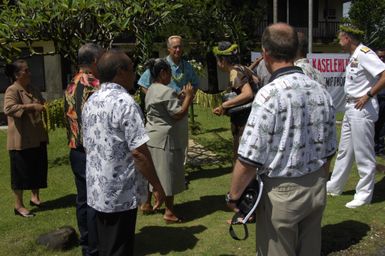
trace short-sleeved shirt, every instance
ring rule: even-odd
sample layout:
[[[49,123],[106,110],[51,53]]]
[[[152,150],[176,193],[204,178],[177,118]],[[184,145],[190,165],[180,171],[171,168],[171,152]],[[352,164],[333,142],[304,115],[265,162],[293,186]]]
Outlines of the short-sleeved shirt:
[[[179,65],[174,63],[170,56],[167,56],[166,60],[167,60],[171,67],[172,74],[172,78],[170,83],[168,86],[175,90],[179,94],[185,85],[190,82],[193,87],[197,89],[199,85],[199,80],[190,63],[182,59]],[[139,85],[145,88],[149,88],[152,83],[150,71],[147,69],[141,76],[138,82]]]
[[[256,73],[260,80],[261,86],[263,86],[270,82],[269,81],[271,76],[271,75],[269,71],[267,69],[264,59],[263,59],[253,71]]]
[[[331,156],[336,152],[337,146],[335,120],[335,109],[330,95],[322,85],[306,76],[299,67],[286,67],[278,70],[272,74],[271,82],[260,89],[254,100],[252,110],[241,139],[238,151],[239,160],[258,167],[260,173],[265,173],[270,177],[300,177],[318,170],[327,160]]]
[[[228,86],[230,90],[234,92],[238,95],[241,93],[243,87],[247,82],[253,89],[254,83],[252,77],[251,70],[249,70],[245,67],[237,65],[230,71],[229,80],[229,84]],[[234,114],[230,116],[230,122],[238,126],[243,126],[245,125],[247,120],[250,113],[250,109],[246,109],[235,113]]]
[[[364,96],[374,85],[378,79],[378,75],[385,70],[385,65],[373,51],[364,45],[360,44],[355,50],[351,56],[347,68],[346,66],[345,92],[350,96],[356,98]]]
[[[94,93],[85,104],[82,115],[83,121],[83,144],[85,148],[87,157],[86,166],[87,196],[87,204],[98,211],[107,213],[112,212],[119,212],[137,208],[138,204],[144,201],[147,194],[147,182],[139,171],[135,169],[134,161],[131,151],[146,143],[149,139],[146,133],[143,122],[143,116],[138,105],[122,86],[114,83],[103,83],[100,90]]]
[[[312,66],[307,58],[303,58],[296,60],[294,63],[294,65],[300,67],[304,73],[306,75],[310,78],[325,86],[326,84],[325,78],[323,76],[320,71]]]
[[[100,86],[99,80],[90,72],[80,70],[73,78],[70,83],[69,83],[65,92],[64,103],[65,122],[67,130],[67,134],[68,144],[70,148],[79,148],[82,144],[82,122],[81,115],[83,107],[85,103],[91,94],[98,90]]]

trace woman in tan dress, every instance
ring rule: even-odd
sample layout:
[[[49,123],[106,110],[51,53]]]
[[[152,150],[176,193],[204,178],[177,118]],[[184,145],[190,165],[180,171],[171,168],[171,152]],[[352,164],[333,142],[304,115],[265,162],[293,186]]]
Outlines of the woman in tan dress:
[[[168,223],[174,223],[181,222],[181,218],[177,217],[174,211],[174,195],[182,192],[185,188],[184,162],[185,154],[184,150],[186,146],[185,144],[187,140],[184,124],[183,119],[187,118],[188,108],[193,98],[193,87],[189,84],[183,87],[183,91],[184,99],[179,99],[177,93],[171,88],[167,86],[170,82],[171,78],[171,68],[167,61],[163,59],[149,60],[147,65],[151,73],[152,83],[147,92],[145,99],[145,104],[147,115],[147,119],[146,128],[150,139],[147,144],[150,150],[153,161],[159,178],[166,195],[164,220]]]
[[[25,208],[23,201],[23,190],[32,190],[30,206],[40,206],[39,188],[47,188],[47,149],[48,135],[43,125],[41,113],[44,109],[44,100],[39,90],[30,85],[31,75],[26,60],[17,60],[11,64],[6,65],[5,70],[6,75],[10,78],[12,84],[7,88],[4,98],[4,112],[7,116],[8,123],[7,138],[7,149],[9,150],[11,174],[11,187],[15,196],[15,204],[14,213],[23,217],[32,217],[35,215]]]

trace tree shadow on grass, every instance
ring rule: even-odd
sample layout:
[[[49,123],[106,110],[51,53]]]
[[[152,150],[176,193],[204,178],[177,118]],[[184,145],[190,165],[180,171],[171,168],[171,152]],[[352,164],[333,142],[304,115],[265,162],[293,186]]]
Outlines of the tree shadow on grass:
[[[344,250],[355,244],[358,244],[362,238],[366,236],[370,229],[370,228],[367,224],[360,222],[351,220],[347,220],[340,223],[328,225],[322,227],[322,245],[321,256],[325,256],[331,253],[339,251]]]
[[[64,165],[70,165],[69,159],[68,155],[63,156],[59,157],[58,157],[54,159],[50,160],[48,160],[48,165],[51,169],[52,168]]]
[[[202,225],[197,226],[187,227],[175,227],[153,226],[148,226],[141,228],[139,232],[135,236],[135,251],[134,255],[146,255],[156,253],[160,253],[161,255],[165,255],[174,252],[182,252],[193,249],[196,245],[199,239],[195,235],[202,232],[208,228]]]
[[[376,183],[374,187],[374,191],[373,196],[372,203],[380,203],[384,201],[385,201],[385,177],[384,177]]]
[[[74,207],[76,206],[76,194],[70,194],[62,197],[47,201],[43,202],[42,207],[38,208],[36,206],[33,210],[32,208],[32,212],[37,212],[46,211],[63,208]]]
[[[216,132],[216,133],[229,131],[230,129],[231,128],[226,128],[220,127],[222,128],[215,128],[206,130],[205,134],[206,133],[211,133]]]
[[[188,174],[186,178],[190,181],[199,179],[204,178],[212,178],[217,177],[231,173],[232,169],[231,167],[218,167],[220,168],[209,169],[197,168],[193,168],[196,170],[190,170],[186,173]]]
[[[208,196],[203,196],[198,200],[190,201],[175,205],[175,209],[177,213],[183,217],[185,221],[190,221],[201,218],[205,216],[209,215],[217,211],[230,211],[226,206],[224,198],[224,195],[212,195]]]

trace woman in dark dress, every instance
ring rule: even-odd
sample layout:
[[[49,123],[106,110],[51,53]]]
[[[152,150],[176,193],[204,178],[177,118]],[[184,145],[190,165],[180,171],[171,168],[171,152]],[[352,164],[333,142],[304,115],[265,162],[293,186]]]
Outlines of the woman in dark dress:
[[[31,196],[30,205],[39,207],[41,203],[39,195],[39,188],[47,188],[47,150],[48,136],[43,124],[41,112],[44,110],[44,100],[39,90],[30,85],[31,75],[26,60],[17,60],[11,64],[6,65],[5,72],[12,84],[7,88],[4,98],[4,112],[7,116],[8,125],[7,136],[7,148],[9,151],[11,175],[11,187],[15,196],[15,204],[14,213],[23,217],[32,217],[34,216],[25,206],[23,202],[23,190],[31,190]]]

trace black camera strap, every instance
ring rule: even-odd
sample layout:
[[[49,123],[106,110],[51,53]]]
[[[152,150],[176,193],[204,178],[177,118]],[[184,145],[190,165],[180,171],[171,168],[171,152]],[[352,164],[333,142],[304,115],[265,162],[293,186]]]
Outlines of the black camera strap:
[[[243,217],[242,215],[237,212],[238,213],[235,213],[231,221],[230,227],[229,228],[229,232],[231,236],[234,240],[245,240],[247,239],[249,235],[247,225],[244,223],[239,221],[239,219]],[[241,223],[244,229],[244,236],[243,238],[239,238],[235,232],[233,225],[237,225]]]
[[[233,217],[229,228],[229,232],[232,238],[236,240],[243,240],[247,239],[249,235],[247,226],[246,224],[250,218],[251,218],[257,207],[261,198],[263,190],[263,183],[261,178],[257,175],[255,180],[258,184],[258,191],[257,196],[254,203],[250,209],[242,214],[241,212],[236,212]],[[233,225],[240,225],[238,224],[242,224],[244,231],[245,234],[243,238],[239,238],[236,234],[234,230]],[[254,217],[255,219],[255,214]]]

